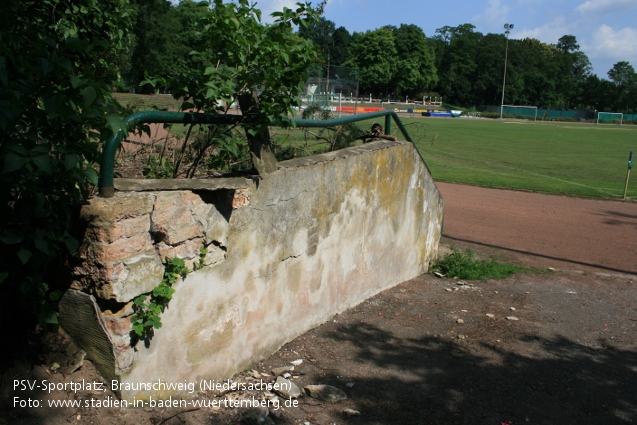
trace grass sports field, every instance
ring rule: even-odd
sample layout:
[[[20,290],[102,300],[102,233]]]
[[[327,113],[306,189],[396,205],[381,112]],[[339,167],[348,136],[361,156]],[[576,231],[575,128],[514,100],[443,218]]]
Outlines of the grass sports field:
[[[637,126],[617,126],[554,122],[549,123],[482,119],[462,119],[402,118],[409,132],[432,172],[433,177],[437,180],[493,187],[517,189],[582,196],[620,198],[623,194],[629,155],[631,149],[637,156]],[[628,191],[628,198],[637,199],[637,170],[633,170]],[[368,124],[364,123],[362,127],[367,128]]]
[[[621,198],[623,194],[629,154],[631,150],[635,152],[634,162],[637,163],[637,126],[599,125],[562,122],[530,122],[522,121],[462,118],[458,119],[416,118],[406,117],[402,119],[436,180],[493,187],[517,189],[580,196],[611,198]],[[118,94],[117,99],[124,103],[132,103],[145,109],[152,104],[161,108],[176,109],[177,102],[168,95],[147,96]],[[637,167],[632,173],[627,196],[631,199],[637,199]],[[358,123],[364,129],[371,128],[372,121]],[[399,135],[394,124],[392,133]]]

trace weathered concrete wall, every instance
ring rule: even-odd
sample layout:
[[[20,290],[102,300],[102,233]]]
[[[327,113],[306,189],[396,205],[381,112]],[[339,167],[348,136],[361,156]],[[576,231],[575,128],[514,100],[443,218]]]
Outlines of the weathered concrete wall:
[[[279,170],[259,180],[238,179],[234,189],[185,191],[120,192],[112,199],[93,199],[82,213],[88,226],[73,287],[61,301],[61,324],[84,347],[106,378],[128,383],[155,381],[178,382],[226,378],[277,350],[280,346],[336,314],[389,287],[427,271],[430,261],[435,257],[441,232],[444,201],[411,143],[380,141],[354,148],[281,163]],[[204,266],[173,286],[177,290],[162,317],[163,327],[156,331],[149,345],[130,346],[130,301],[137,295],[149,292],[161,280],[163,258],[177,256],[192,264],[198,261],[201,245],[209,247]],[[124,399],[171,395],[131,390],[120,392]]]

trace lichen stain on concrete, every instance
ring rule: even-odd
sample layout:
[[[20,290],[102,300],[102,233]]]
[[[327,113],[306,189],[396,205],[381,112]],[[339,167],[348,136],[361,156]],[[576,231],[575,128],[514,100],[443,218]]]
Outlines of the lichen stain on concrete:
[[[321,288],[322,282],[322,277],[324,270],[324,263],[319,260],[317,266],[317,270],[313,272],[308,276],[306,278],[310,281],[308,286],[311,292],[316,292]]]
[[[215,280],[226,282],[234,281],[235,275],[237,270],[245,270],[246,266],[252,263],[251,257],[255,252],[255,232],[243,231],[230,232],[227,249],[226,258],[224,262],[214,269]],[[250,277],[250,280],[254,280],[254,273]]]
[[[315,255],[317,251],[319,243],[319,227],[318,223],[315,218],[311,224],[308,228],[307,235],[307,246],[306,251],[307,255],[311,257]]]
[[[251,293],[256,290],[255,277],[253,270],[249,270],[245,278],[244,283],[244,292],[247,294]]]
[[[303,278],[303,266],[302,262],[297,261],[291,260],[286,261],[286,267],[288,287],[290,291],[296,294],[299,292]]]
[[[330,203],[328,199],[325,199],[330,193],[321,193],[311,212],[312,216],[316,218],[317,222],[320,223],[316,228],[317,240],[324,239],[329,235],[331,227],[331,218],[338,213],[337,207],[334,203]]]
[[[201,302],[198,302],[195,308],[195,311],[198,313],[203,313],[205,309],[205,304],[202,300]]]
[[[384,150],[379,157],[379,161],[382,161],[378,168],[382,174],[378,175],[376,190],[377,196],[379,200],[379,207],[385,210],[392,219],[392,227],[394,232],[398,232],[402,226],[401,213],[405,206],[405,202],[408,197],[405,188],[409,188],[409,179],[413,171],[413,162],[406,163],[402,160],[400,164],[401,172],[396,173],[390,172],[390,168],[396,168],[396,158],[393,151]],[[397,188],[404,188],[403,191],[398,191]],[[385,163],[394,164],[389,166]]]
[[[215,354],[227,348],[231,344],[235,329],[239,326],[235,319],[230,319],[221,325],[220,328],[208,334],[208,332],[201,332],[200,324],[195,324],[194,329],[190,329],[186,335],[186,342],[189,347],[187,354],[187,359],[189,363],[194,364],[198,363],[203,360],[214,357]]]
[[[267,311],[266,309],[261,309],[256,308],[248,310],[244,313],[244,320],[242,326],[246,329],[258,329],[264,322]]]
[[[239,311],[236,309],[228,310],[228,306],[232,306],[236,304],[236,299],[230,299],[210,306],[206,314],[198,315],[196,320],[188,326],[183,333],[184,337],[184,342],[187,348],[187,359],[189,363],[195,364],[212,356],[230,345],[234,334],[234,330],[238,327],[239,321]]]

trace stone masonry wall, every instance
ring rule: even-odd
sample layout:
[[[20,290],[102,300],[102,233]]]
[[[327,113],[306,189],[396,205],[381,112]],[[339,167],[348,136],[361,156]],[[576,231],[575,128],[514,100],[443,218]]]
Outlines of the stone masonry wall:
[[[214,205],[203,200],[201,195],[187,191],[159,191],[140,193],[120,193],[116,198],[94,198],[82,209],[80,217],[87,226],[79,253],[78,264],[73,270],[72,290],[68,293],[62,306],[64,318],[73,317],[75,309],[82,311],[82,305],[101,319],[93,325],[103,328],[105,338],[113,345],[114,360],[108,359],[105,365],[98,365],[103,374],[114,376],[110,371],[113,367],[109,362],[115,361],[115,375],[127,371],[133,365],[134,351],[131,345],[131,332],[132,300],[139,295],[150,292],[161,282],[164,271],[164,260],[176,257],[184,259],[189,270],[194,270],[201,262],[204,266],[211,266],[225,259],[228,223]],[[245,189],[222,190],[214,199],[232,209],[249,206],[249,191]],[[119,309],[114,313],[109,309],[102,311],[89,295],[101,302],[112,302]],[[92,353],[94,341],[87,341],[82,344]],[[82,334],[87,325],[83,323],[75,332]],[[207,252],[202,260],[200,251],[203,246]],[[67,323],[70,328],[76,329],[79,323]],[[85,334],[78,336],[80,340],[87,338]]]
[[[442,226],[443,199],[411,143],[380,141],[354,148],[281,163],[279,170],[258,180],[237,179],[233,189],[224,188],[166,191],[118,192],[114,198],[94,198],[80,213],[87,228],[74,271],[74,282],[60,303],[60,323],[86,352],[106,379],[129,383],[160,379],[166,382],[198,381],[202,379],[224,379],[277,350],[281,345],[344,310],[383,290],[426,271],[435,256]],[[161,282],[166,258],[183,258],[193,272],[173,286],[176,291],[151,340],[131,346],[132,299],[149,292]],[[120,391],[123,399],[146,398],[157,394],[142,391]],[[200,247],[208,249],[200,267]]]

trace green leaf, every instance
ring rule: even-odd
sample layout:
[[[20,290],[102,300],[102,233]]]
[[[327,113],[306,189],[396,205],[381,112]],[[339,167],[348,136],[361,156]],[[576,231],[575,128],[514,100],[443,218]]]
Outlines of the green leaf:
[[[23,156],[24,156],[28,155],[29,151],[24,147],[18,144],[13,144],[6,147],[10,150]]]
[[[0,272],[0,284],[1,284],[5,281],[9,274],[9,272]]]
[[[49,295],[49,299],[52,301],[57,301],[61,298],[64,293],[64,292],[60,290],[58,290],[51,292]]]
[[[138,337],[142,337],[144,334],[144,326],[136,323],[132,327],[134,332]]]
[[[10,151],[4,158],[4,167],[2,171],[5,174],[18,170],[24,166],[28,162],[26,158]]]
[[[48,243],[44,238],[44,237],[40,235],[36,235],[34,239],[34,242],[37,249],[42,252],[46,254],[49,254],[49,247]]]
[[[84,84],[85,82],[85,80],[77,76],[73,75],[71,78],[71,84],[74,89]]]
[[[63,240],[68,250],[72,253],[78,252],[77,251],[79,247],[79,243],[78,240],[73,237],[66,231],[65,231],[63,236]]]
[[[107,122],[113,134],[117,134],[120,131],[126,131],[126,126],[124,122],[121,117],[114,115],[110,114],[108,115],[107,116]]]
[[[91,167],[85,171],[85,176],[89,183],[94,186],[97,186],[99,182],[99,178],[96,171]]]
[[[5,62],[6,62],[6,58],[4,57],[0,57],[0,80],[3,84],[5,86],[9,85],[8,84],[8,77]]]
[[[69,154],[64,156],[64,165],[67,171],[72,169],[76,167],[79,163],[80,162],[79,157],[77,154]]]
[[[60,94],[55,94],[57,95],[47,97],[43,99],[44,108],[49,116],[55,115],[63,104],[66,99],[64,95]]]
[[[43,320],[40,320],[43,322],[47,324],[53,325],[57,325],[59,324],[57,315],[55,312],[51,312],[45,316]],[[56,369],[60,369],[60,365],[58,363],[54,363],[53,367],[57,366]]]
[[[142,86],[148,84],[149,84],[154,88],[156,87],[158,80],[156,79],[147,78],[139,83],[141,87]]]
[[[39,145],[32,149],[31,148],[31,153],[44,153],[48,154],[50,151],[50,146],[46,145]]]
[[[24,235],[20,232],[15,230],[5,229],[0,235],[0,241],[8,245],[22,242],[24,239]]]
[[[50,157],[47,155],[38,155],[40,156],[33,157],[32,160],[36,165],[39,169],[45,173],[50,174],[52,174]]]
[[[68,72],[70,73],[74,70],[72,69],[73,67],[71,61],[70,62],[69,58],[64,58],[59,62],[59,66],[63,68]]]
[[[66,47],[70,49],[75,50],[80,52],[84,51],[88,48],[89,44],[88,40],[81,40],[77,38],[69,38],[65,40]]]
[[[143,306],[146,300],[147,296],[148,295],[140,295],[134,299],[134,304],[139,306]]]
[[[53,70],[53,64],[45,58],[41,58],[40,61],[40,70],[42,74],[46,75]]]
[[[21,247],[16,254],[24,266],[30,259],[32,255],[32,252],[28,249],[24,247]]]
[[[84,89],[83,93],[84,101],[84,106],[88,108],[88,107],[92,105],[95,100],[97,96],[97,94],[95,90],[92,86],[89,86]]]

